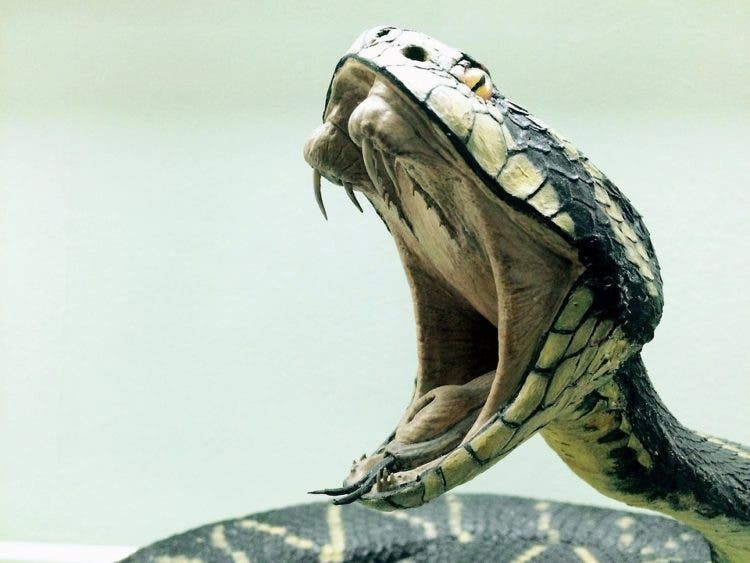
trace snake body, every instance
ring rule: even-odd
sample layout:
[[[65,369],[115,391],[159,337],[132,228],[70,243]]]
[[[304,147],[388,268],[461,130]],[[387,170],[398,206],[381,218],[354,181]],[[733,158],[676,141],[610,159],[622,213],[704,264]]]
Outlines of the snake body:
[[[314,503],[271,511],[207,525],[153,544],[127,560],[133,563],[264,562],[377,562],[450,563],[504,561],[551,561],[565,563],[660,561],[710,561],[710,547],[698,533],[677,522],[661,517],[576,505],[493,495],[449,495],[417,508],[390,512],[373,511],[357,505],[337,506],[325,503]]]
[[[338,63],[328,92],[322,124],[305,144],[305,157],[315,171],[316,196],[321,207],[320,176],[342,186],[355,202],[357,191],[371,203],[395,239],[411,287],[417,324],[419,367],[414,395],[399,425],[373,453],[354,463],[342,487],[317,491],[337,497],[330,509],[318,505],[289,509],[200,529],[138,553],[135,560],[201,556],[201,550],[233,560],[301,560],[489,560],[506,561],[691,560],[750,561],[750,450],[737,444],[696,433],[682,426],[663,405],[652,386],[640,356],[641,347],[653,337],[664,300],[658,262],[642,218],[615,185],[564,137],[496,90],[486,68],[471,57],[418,32],[382,26],[364,33]],[[439,497],[493,465],[538,430],[575,473],[609,497],[667,514],[683,522],[501,497]],[[398,515],[385,517],[353,507],[344,513],[338,505],[356,501]],[[394,518],[423,525],[423,538],[411,541],[407,525],[387,527]],[[450,527],[458,509],[466,528]],[[348,545],[340,537],[359,538]]]

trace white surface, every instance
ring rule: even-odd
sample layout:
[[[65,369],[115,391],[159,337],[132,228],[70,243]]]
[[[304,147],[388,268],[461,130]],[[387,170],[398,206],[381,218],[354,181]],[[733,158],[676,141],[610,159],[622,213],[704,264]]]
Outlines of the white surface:
[[[109,563],[122,559],[135,551],[133,547],[48,543],[16,542],[0,542],[0,561],[5,563]]]
[[[564,133],[619,185],[645,217],[662,264],[666,297],[665,317],[644,356],[661,397],[687,425],[750,444],[747,326],[750,321],[748,242],[750,98],[746,62],[750,44],[749,4],[633,3],[640,11],[605,2],[566,4],[476,2],[458,12],[455,4],[380,2],[337,12],[330,5],[304,5],[103,3],[94,5],[4,2],[0,110],[0,526],[0,538],[19,540],[138,545],[205,522],[309,500],[304,491],[338,482],[352,458],[384,439],[408,401],[415,369],[414,331],[408,290],[390,237],[371,209],[361,217],[339,190],[323,188],[331,220],[324,224],[313,202],[310,171],[301,158],[303,140],[318,122],[334,62],[361,30],[389,20],[429,32],[485,61],[504,92]],[[614,506],[576,478],[536,437],[462,490],[496,492]]]

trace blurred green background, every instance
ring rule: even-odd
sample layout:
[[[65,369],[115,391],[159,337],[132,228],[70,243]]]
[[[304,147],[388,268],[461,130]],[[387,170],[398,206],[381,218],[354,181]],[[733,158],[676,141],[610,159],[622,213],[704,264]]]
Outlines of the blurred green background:
[[[304,491],[338,482],[353,457],[380,443],[397,420],[410,395],[416,363],[410,297],[390,238],[371,209],[361,216],[334,186],[324,190],[331,220],[324,223],[312,198],[311,173],[301,156],[303,141],[319,121],[328,80],[336,61],[361,31],[384,22],[419,29],[466,51],[487,65],[500,89],[572,139],[623,189],[646,219],[662,264],[667,302],[663,321],[645,355],[654,382],[666,402],[688,426],[750,444],[749,258],[750,2],[501,2],[463,2],[1,2],[0,13],[0,539],[136,545],[208,521],[309,500]],[[495,492],[614,506],[576,478],[537,437],[461,490]]]

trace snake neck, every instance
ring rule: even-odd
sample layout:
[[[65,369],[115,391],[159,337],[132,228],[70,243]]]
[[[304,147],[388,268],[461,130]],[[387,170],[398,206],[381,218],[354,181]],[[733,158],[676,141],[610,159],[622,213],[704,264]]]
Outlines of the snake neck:
[[[672,516],[702,533],[712,545],[714,561],[739,561],[750,552],[750,451],[743,446],[699,434],[682,426],[663,404],[652,386],[640,357],[637,353],[619,368],[611,381],[590,394],[572,418],[555,421],[542,431],[544,438],[575,473],[604,494],[633,506],[651,509]]]

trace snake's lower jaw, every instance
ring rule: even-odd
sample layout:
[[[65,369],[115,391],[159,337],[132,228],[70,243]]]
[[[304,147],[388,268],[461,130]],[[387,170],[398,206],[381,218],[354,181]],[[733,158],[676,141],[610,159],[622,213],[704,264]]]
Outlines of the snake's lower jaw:
[[[421,394],[416,394],[391,437],[372,454],[354,462],[345,483],[349,484],[366,481],[377,466],[377,476],[372,482],[372,487],[361,497],[364,502],[374,502],[377,508],[385,509],[419,505],[455,486],[469,480],[512,449],[515,444],[503,450],[502,435],[495,444],[493,436],[481,438],[485,444],[482,455],[491,450],[493,458],[479,459],[470,444],[488,425],[504,405],[489,405],[491,390],[497,376],[494,370],[473,378],[462,384],[442,383],[436,380],[430,383],[434,388]],[[383,468],[382,464],[385,459],[392,459]],[[425,481],[429,487],[425,491]]]

